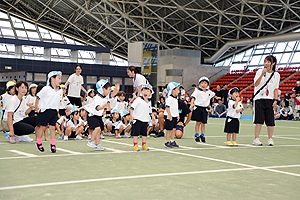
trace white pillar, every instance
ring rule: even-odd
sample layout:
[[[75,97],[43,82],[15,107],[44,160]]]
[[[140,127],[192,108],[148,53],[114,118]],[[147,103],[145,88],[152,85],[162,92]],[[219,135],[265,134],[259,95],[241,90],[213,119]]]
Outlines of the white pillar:
[[[109,65],[110,61],[110,53],[96,53],[96,64],[102,64]]]
[[[23,55],[22,50],[22,45],[15,45],[15,58],[17,58],[22,59]]]
[[[71,50],[71,62],[75,62],[78,63],[78,50],[74,51],[75,50]]]
[[[51,48],[44,48],[44,59],[50,61],[51,61]]]

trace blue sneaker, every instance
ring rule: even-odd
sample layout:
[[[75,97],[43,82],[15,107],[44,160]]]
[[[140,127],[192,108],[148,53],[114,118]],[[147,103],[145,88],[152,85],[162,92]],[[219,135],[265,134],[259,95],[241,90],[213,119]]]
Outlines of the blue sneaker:
[[[169,142],[167,142],[163,145],[168,148],[173,148],[172,144]]]
[[[64,134],[61,135],[63,136],[59,136],[58,139],[60,140],[64,139]]]
[[[9,139],[10,138],[9,133],[10,132],[7,132],[4,134],[5,138]]]
[[[178,146],[177,143],[174,141],[171,143],[172,147],[177,148],[179,148],[179,144]]]

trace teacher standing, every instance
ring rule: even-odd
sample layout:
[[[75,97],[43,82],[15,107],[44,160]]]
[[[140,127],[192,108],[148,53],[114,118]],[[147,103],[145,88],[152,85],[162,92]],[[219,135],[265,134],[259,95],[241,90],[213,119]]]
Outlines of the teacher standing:
[[[135,100],[134,99],[140,96],[142,85],[147,84],[149,84],[146,78],[143,76],[138,68],[133,66],[131,66],[127,68],[127,73],[129,77],[133,78],[133,82],[134,92],[135,95],[131,103]]]
[[[274,114],[274,110],[277,104],[278,92],[279,84],[280,80],[280,76],[278,72],[275,72],[276,66],[277,61],[275,57],[270,55],[265,58],[264,63],[264,69],[258,70],[255,76],[254,81],[254,94],[256,94],[258,90],[259,92],[254,98],[254,113],[255,133],[255,138],[253,142],[254,145],[263,145],[259,139],[259,135],[263,124],[266,123],[268,135],[268,145],[273,147],[274,143],[272,139],[275,123]],[[272,76],[270,80],[270,76]]]
[[[69,77],[65,85],[67,87],[69,84],[68,94],[68,98],[71,104],[74,105],[81,107],[82,107],[80,93],[82,89],[86,94],[86,95],[88,94],[82,84],[83,84],[83,77],[80,75],[82,71],[82,68],[80,64],[77,64],[75,67],[75,73],[69,76]]]

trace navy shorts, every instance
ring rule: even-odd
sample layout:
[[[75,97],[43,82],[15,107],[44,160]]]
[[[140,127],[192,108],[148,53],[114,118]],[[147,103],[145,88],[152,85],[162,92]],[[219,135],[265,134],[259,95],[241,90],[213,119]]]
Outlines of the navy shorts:
[[[57,110],[53,109],[47,109],[43,112],[41,112],[38,114],[36,124],[42,126],[47,126],[48,124],[52,126],[55,126],[57,121],[58,115],[58,114]]]
[[[98,127],[100,127],[101,130],[104,130],[104,124],[101,116],[97,116],[96,115],[86,118],[88,119],[89,129],[94,129]]]
[[[177,117],[172,117],[172,118],[171,122],[168,118],[167,120],[167,116],[164,116],[165,121],[164,125],[164,129],[169,130],[174,130],[172,129],[176,128],[177,122]]]
[[[198,122],[202,122],[203,124],[207,124],[207,120],[208,116],[207,108],[205,107],[197,106],[195,110],[192,113],[191,121],[192,120]]]
[[[264,124],[264,121],[267,126],[275,126],[275,120],[274,115],[273,104],[274,100],[270,99],[258,99],[260,100],[255,100],[254,105],[254,123],[257,124]]]
[[[237,133],[238,135],[239,131],[239,120],[236,118],[232,118],[227,116],[225,123],[224,132],[227,133]]]
[[[147,136],[147,132],[148,122],[144,122],[137,120],[136,119],[132,126],[131,135],[133,136],[137,136],[141,135],[143,136]]]

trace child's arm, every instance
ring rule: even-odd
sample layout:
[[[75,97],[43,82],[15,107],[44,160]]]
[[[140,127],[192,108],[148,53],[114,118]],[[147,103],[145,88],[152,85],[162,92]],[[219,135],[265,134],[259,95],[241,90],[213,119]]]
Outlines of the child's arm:
[[[240,99],[241,98],[237,97],[234,105],[234,109],[237,108],[238,102],[239,104]]]
[[[195,105],[194,104],[195,98],[192,98],[191,101],[190,110],[192,110],[192,109]]]
[[[27,105],[29,108],[25,111],[25,115],[27,115],[33,110],[34,110],[35,105],[34,107],[33,103],[27,103]]]
[[[39,100],[40,99],[36,98],[35,107],[35,111],[38,112],[39,110],[38,103],[39,105]]]
[[[168,107],[166,107],[166,110],[168,114],[168,118],[171,122],[172,120],[172,116],[170,110],[170,108]]]
[[[130,122],[132,122],[133,123],[135,118],[134,118],[133,114],[133,110],[131,108],[130,111]]]
[[[107,104],[109,103],[105,103],[105,104],[101,106],[99,104],[96,108],[97,111],[102,110],[109,105]]]

